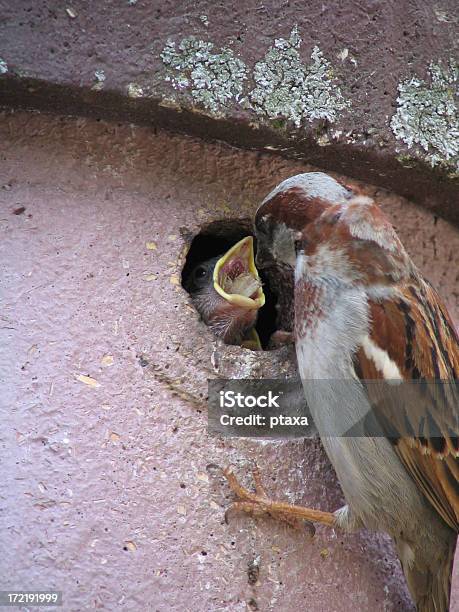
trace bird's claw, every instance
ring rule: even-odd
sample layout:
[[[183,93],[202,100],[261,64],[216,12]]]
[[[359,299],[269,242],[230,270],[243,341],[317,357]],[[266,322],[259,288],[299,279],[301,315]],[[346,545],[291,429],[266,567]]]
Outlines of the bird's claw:
[[[257,517],[266,515],[286,523],[296,529],[306,529],[312,537],[315,533],[315,528],[312,522],[289,515],[288,513],[277,508],[277,502],[273,502],[268,496],[262,482],[258,468],[254,468],[252,472],[255,488],[255,494],[249,491],[241,485],[231,469],[225,468],[223,473],[231,489],[238,499],[225,511],[225,522],[228,523],[228,519],[231,512],[244,512],[253,517]]]

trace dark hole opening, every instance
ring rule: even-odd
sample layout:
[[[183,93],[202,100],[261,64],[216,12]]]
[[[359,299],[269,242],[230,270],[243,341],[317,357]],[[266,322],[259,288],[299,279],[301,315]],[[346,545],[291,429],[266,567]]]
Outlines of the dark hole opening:
[[[232,246],[244,237],[252,235],[252,225],[250,219],[241,219],[237,220],[226,220],[212,222],[202,229],[192,240],[182,272],[181,285],[186,289],[187,281],[196,266],[214,257],[222,255]],[[272,334],[277,328],[276,321],[277,315],[275,294],[271,289],[267,278],[261,270],[259,272],[266,300],[264,306],[259,310],[257,322],[255,327],[260,339],[263,349],[267,349],[269,340]],[[256,238],[254,244],[256,254]]]

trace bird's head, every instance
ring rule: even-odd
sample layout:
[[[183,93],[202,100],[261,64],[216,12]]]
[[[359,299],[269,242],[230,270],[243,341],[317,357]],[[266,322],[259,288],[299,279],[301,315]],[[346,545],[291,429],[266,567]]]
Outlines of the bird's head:
[[[255,216],[255,233],[257,240],[257,268],[265,271],[279,300],[279,324],[282,328],[291,329],[293,318],[294,276],[299,254],[310,277],[342,283],[387,284],[406,272],[409,260],[391,224],[371,198],[357,194],[325,173],[313,172],[294,176],[280,183],[263,201]]]
[[[325,211],[331,207],[348,202],[353,196],[352,192],[324,173],[318,172],[312,172],[294,176],[280,183],[263,201],[257,211],[255,219],[256,235],[258,243],[257,258],[257,267],[262,268],[281,266],[293,269],[296,261],[296,245],[301,241],[306,228],[316,221]]]
[[[226,344],[240,344],[252,348],[260,348],[258,337],[253,328],[256,322],[259,308],[264,305],[265,297],[254,261],[253,238],[249,236],[241,240],[222,255],[202,262],[193,269],[185,287],[191,295],[196,308],[204,321],[217,336],[221,337]]]

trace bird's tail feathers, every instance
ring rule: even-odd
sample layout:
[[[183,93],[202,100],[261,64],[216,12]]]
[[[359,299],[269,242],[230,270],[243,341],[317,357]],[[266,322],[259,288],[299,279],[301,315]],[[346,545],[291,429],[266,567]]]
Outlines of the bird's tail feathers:
[[[412,563],[402,562],[403,570],[412,596],[416,604],[417,612],[448,612],[450,609],[450,599],[451,581],[455,550],[456,546],[456,539],[454,536],[450,542],[449,547],[438,563],[430,564],[423,567],[418,561],[418,559],[414,559]],[[402,543],[396,543],[400,558],[403,559],[402,550],[400,550]]]

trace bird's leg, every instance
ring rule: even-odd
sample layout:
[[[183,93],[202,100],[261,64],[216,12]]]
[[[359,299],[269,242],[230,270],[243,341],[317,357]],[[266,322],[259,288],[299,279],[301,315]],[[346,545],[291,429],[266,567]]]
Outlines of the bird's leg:
[[[259,516],[266,514],[296,527],[303,525],[305,520],[309,529],[313,533],[314,528],[312,523],[320,523],[332,527],[337,526],[336,518],[333,513],[316,510],[283,502],[274,501],[269,498],[263,486],[258,469],[253,469],[253,477],[255,485],[255,494],[249,491],[241,485],[231,469],[225,468],[223,473],[231,489],[239,499],[232,504],[225,514],[225,520],[227,521],[230,510],[239,511],[243,511],[253,516]]]
[[[254,468],[252,472],[255,488],[255,495],[250,493],[240,485],[233,473],[229,469],[222,470],[228,481],[231,488],[235,494],[239,497],[239,501],[234,502],[225,513],[225,519],[227,523],[229,511],[243,511],[253,517],[261,516],[267,514],[271,514],[264,504],[255,502],[253,498],[257,497],[265,501],[270,502],[267,494],[262,483],[260,474],[258,468]],[[276,517],[286,522],[296,528],[300,527],[301,521],[295,518],[285,514],[277,513]]]

